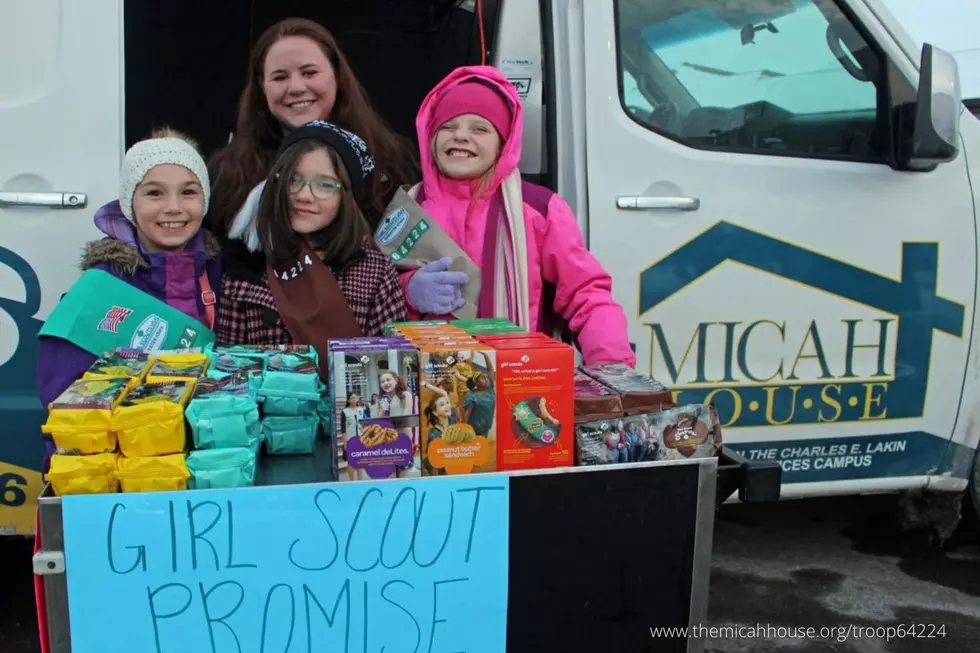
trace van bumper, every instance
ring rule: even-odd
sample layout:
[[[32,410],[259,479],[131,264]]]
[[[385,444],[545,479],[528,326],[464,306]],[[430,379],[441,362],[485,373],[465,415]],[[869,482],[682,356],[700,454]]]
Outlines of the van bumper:
[[[737,492],[739,502],[766,502],[779,500],[782,481],[781,475],[782,469],[778,461],[751,461],[727,447],[723,446],[718,462],[716,492],[716,505],[720,506]]]

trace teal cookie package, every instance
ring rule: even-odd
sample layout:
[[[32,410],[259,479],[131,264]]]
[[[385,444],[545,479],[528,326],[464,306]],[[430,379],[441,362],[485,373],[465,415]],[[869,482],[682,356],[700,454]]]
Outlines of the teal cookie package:
[[[211,379],[224,379],[234,375],[243,375],[247,377],[249,387],[253,392],[257,391],[262,382],[266,366],[266,361],[264,357],[251,353],[236,354],[218,350],[211,354],[212,362],[205,376]]]
[[[187,458],[187,466],[191,475],[188,481],[188,489],[209,489],[247,487],[255,484],[257,446],[253,448],[243,447],[199,450],[191,452]]]
[[[273,455],[313,454],[315,450],[316,441],[320,424],[320,417],[315,411],[309,415],[289,416],[268,415],[262,419],[262,428],[266,452]]]
[[[239,372],[228,375],[221,379],[201,378],[184,413],[191,430],[195,449],[204,450],[255,446],[261,439],[260,417],[252,380],[247,374]]]
[[[321,421],[318,410],[325,387],[319,377],[319,356],[311,346],[304,351],[274,351],[266,360],[266,368],[257,394],[262,406],[262,429],[266,452],[272,455],[314,454]]]
[[[306,353],[276,352],[266,360],[266,367],[258,393],[265,415],[288,416],[307,416],[315,414],[325,388],[319,378],[319,360],[315,352]]]
[[[221,345],[208,348],[207,353],[213,362],[205,381],[209,390],[218,382],[225,391],[209,392],[188,415],[197,449],[218,449],[240,447],[253,448],[256,454],[263,444],[266,452],[273,455],[313,454],[320,429],[327,421],[322,418],[324,385],[319,378],[319,355],[313,347],[306,345],[261,346],[257,345]],[[246,423],[235,422],[243,417]]]

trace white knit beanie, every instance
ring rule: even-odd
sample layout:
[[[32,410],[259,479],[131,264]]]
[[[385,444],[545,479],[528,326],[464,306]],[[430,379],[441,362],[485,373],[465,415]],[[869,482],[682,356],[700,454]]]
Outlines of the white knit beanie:
[[[195,175],[202,186],[204,199],[204,214],[207,214],[210,198],[209,176],[204,160],[194,147],[182,139],[173,137],[147,139],[134,144],[126,153],[120,177],[120,190],[119,201],[123,213],[129,220],[133,220],[132,202],[137,187],[151,168],[164,164],[175,164],[185,167]]]

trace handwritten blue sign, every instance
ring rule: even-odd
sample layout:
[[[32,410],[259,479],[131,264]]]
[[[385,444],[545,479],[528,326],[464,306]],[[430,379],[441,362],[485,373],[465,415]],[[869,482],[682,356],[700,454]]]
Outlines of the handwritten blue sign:
[[[63,510],[71,640],[73,651],[110,653],[311,653],[324,651],[354,653],[505,652],[508,579],[509,483],[506,475],[475,475],[412,480],[160,493],[71,496],[64,498]]]

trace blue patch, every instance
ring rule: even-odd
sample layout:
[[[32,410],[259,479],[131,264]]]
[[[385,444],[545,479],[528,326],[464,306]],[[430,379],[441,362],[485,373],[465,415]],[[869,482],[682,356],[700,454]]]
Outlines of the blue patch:
[[[409,220],[409,212],[403,207],[398,207],[385,215],[377,229],[375,237],[379,244],[386,246],[391,244],[405,228]]]
[[[729,444],[730,448],[750,460],[779,461],[783,469],[782,474],[783,483],[801,483],[938,475],[949,472],[955,477],[966,478],[968,474],[963,468],[954,470],[942,468],[941,463],[949,446],[958,448],[972,457],[972,450],[939,437],[922,432],[909,432],[884,435],[845,437],[824,437],[815,439]]]

